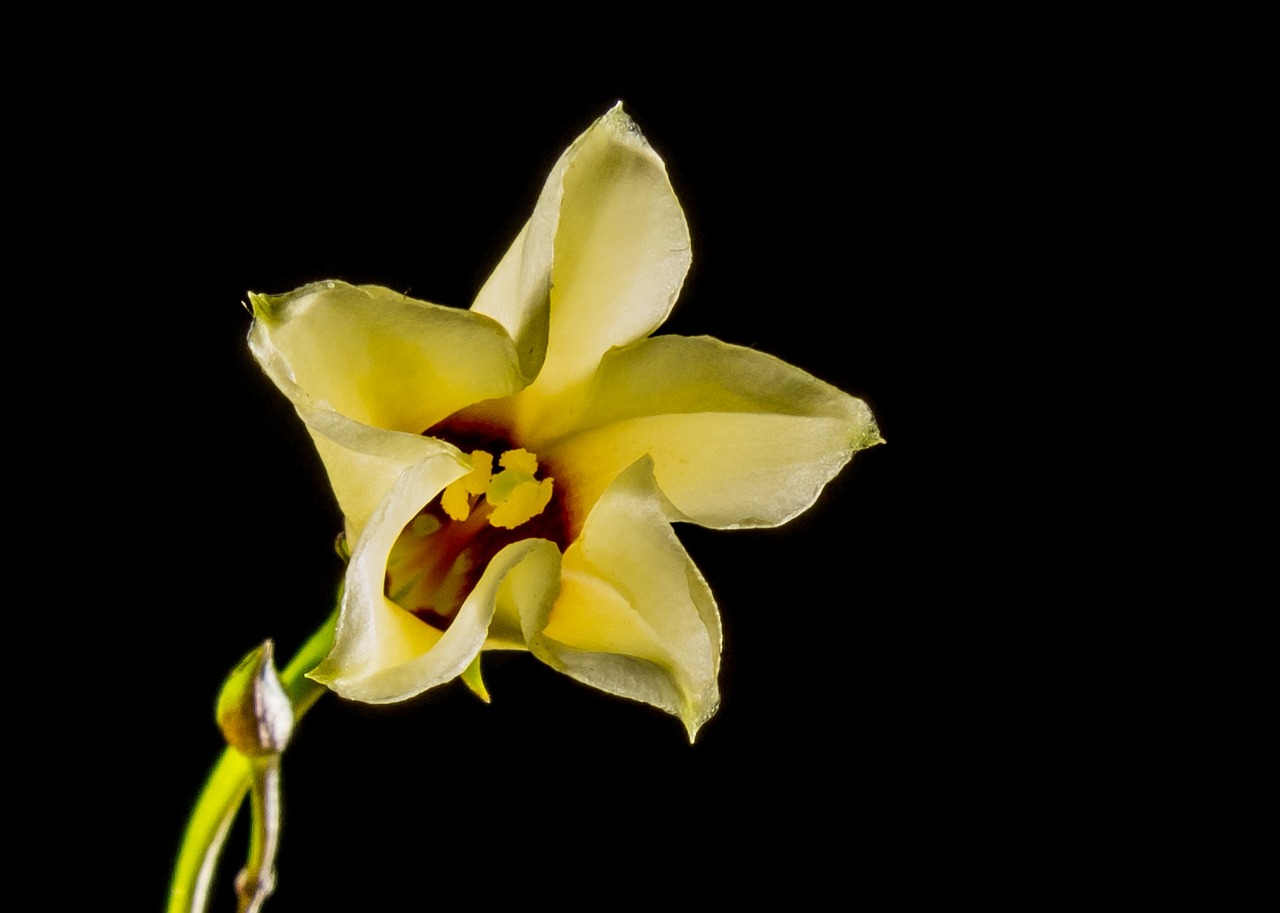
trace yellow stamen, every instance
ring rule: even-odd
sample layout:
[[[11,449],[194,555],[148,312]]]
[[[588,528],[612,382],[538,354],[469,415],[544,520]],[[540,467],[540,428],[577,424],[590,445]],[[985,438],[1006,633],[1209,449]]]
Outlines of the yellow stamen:
[[[509,529],[515,528],[542,512],[550,501],[553,490],[553,479],[545,479],[538,481],[530,479],[519,483],[501,502],[495,505],[488,522],[494,526]]]
[[[534,476],[539,462],[534,454],[521,448],[506,451],[498,458],[503,470],[491,479],[485,494],[486,500],[493,509],[489,521],[492,526],[508,529],[515,528],[542,512],[550,501],[553,489],[553,479],[536,480]]]
[[[533,475],[512,470],[504,470],[492,478],[485,496],[490,506],[495,508],[507,499],[519,486],[534,481]]]
[[[489,486],[492,475],[492,455],[485,451],[475,450],[470,454],[473,466],[471,472],[447,486],[441,498],[441,505],[448,516],[456,521],[464,521],[469,517],[471,508],[470,496],[484,493]]]
[[[531,477],[536,473],[538,465],[537,456],[522,448],[505,451],[499,459],[499,465],[505,469],[526,473]]]

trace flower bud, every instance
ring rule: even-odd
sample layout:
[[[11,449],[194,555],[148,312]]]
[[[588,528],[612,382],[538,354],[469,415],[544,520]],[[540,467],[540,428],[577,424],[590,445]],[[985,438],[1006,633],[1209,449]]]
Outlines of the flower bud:
[[[294,722],[294,712],[291,702],[280,681],[273,662],[273,642],[268,639],[244,658],[228,677],[219,695],[216,712],[217,722],[228,744],[247,757],[257,757],[282,752],[291,734]]]

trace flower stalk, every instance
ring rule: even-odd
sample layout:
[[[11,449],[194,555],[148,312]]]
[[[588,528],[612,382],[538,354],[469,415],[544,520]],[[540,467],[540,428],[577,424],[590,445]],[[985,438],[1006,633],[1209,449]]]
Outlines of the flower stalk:
[[[167,913],[203,913],[207,907],[209,890],[219,857],[234,818],[251,786],[255,773],[251,759],[229,745],[214,765],[193,808],[173,870]],[[332,648],[336,611],[306,641],[278,677],[289,700],[295,721],[300,720],[327,689],[304,677]],[[269,862],[275,860],[273,850]]]
[[[275,886],[274,864],[279,845],[280,823],[280,752],[275,752],[251,759],[251,778],[252,831],[248,862],[236,878],[235,886],[238,897],[238,913],[258,913]]]

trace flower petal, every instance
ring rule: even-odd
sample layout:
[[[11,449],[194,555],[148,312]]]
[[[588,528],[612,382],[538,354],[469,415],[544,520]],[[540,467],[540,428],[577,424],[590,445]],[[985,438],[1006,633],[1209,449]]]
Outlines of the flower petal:
[[[250,348],[266,374],[291,401],[312,436],[345,517],[348,537],[354,541],[403,470],[450,448],[419,433],[463,404],[519,389],[512,344],[502,328],[487,318],[414,300],[379,287],[355,287],[333,280],[306,286],[281,297],[251,295],[256,317],[249,336]]]
[[[574,515],[583,516],[612,479],[644,453],[652,455],[657,483],[670,503],[669,518],[719,528],[756,527],[782,524],[811,505],[823,487],[857,451],[882,441],[866,404],[771,356],[706,337],[654,337],[606,354],[589,390],[577,433],[556,442],[531,442],[573,494]]]
[[[618,104],[595,123],[563,154],[546,182],[533,215],[476,300],[472,312],[487,314],[501,322],[516,340],[524,370],[541,362],[541,370],[521,404],[529,423],[556,419],[545,414],[549,399],[589,377],[604,351],[645,337],[664,321],[674,304],[690,262],[689,230],[662,161]]]
[[[332,651],[309,676],[347,698],[375,704],[406,699],[463,674],[485,643],[498,594],[508,575],[530,556],[545,561],[545,548],[555,552],[554,544],[541,540],[527,540],[507,546],[494,557],[445,632],[438,631],[384,596],[386,569],[391,548],[405,525],[452,480],[465,472],[443,457],[416,466],[403,473],[370,521],[351,556]]]
[[[530,539],[516,544],[529,549],[521,562],[511,567],[498,590],[494,613],[485,650],[523,650],[528,648],[525,630],[538,619],[545,618],[559,592],[561,563],[561,554],[554,543],[544,539]]]
[[[482,315],[423,302],[378,286],[355,287],[333,279],[306,286],[281,297],[252,296],[256,320],[250,334],[250,347],[268,374],[284,392],[288,380],[313,400],[354,421],[376,428],[418,434],[460,408],[485,399],[509,395],[523,386],[512,341],[500,324]]]
[[[532,602],[521,614],[529,649],[543,661],[587,684],[618,695],[650,703],[681,718],[693,740],[699,727],[715,712],[719,702],[717,680],[721,640],[719,617],[711,592],[663,516],[649,458],[643,458],[620,475],[597,502],[579,537],[563,554],[559,594],[547,612]]]

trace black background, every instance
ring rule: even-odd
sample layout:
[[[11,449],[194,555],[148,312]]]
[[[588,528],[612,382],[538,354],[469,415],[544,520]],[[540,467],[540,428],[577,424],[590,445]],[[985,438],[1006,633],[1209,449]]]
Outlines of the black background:
[[[870,402],[889,443],[857,456],[806,515],[776,531],[676,530],[719,601],[725,632],[721,710],[690,747],[678,720],[573,683],[525,655],[487,661],[488,707],[455,683],[397,707],[366,707],[327,696],[303,722],[285,760],[285,830],[274,913],[550,903],[581,907],[785,897],[788,904],[1096,890],[1092,872],[1131,871],[1150,794],[1163,824],[1185,813],[1164,779],[1181,750],[1126,759],[1172,676],[1141,666],[1153,654],[1196,666],[1197,650],[1159,651],[1145,615],[1111,605],[1146,591],[1152,571],[1117,588],[1093,567],[1132,564],[1145,539],[1142,492],[1162,491],[1159,519],[1184,508],[1148,466],[1115,461],[1131,431],[1203,381],[1204,345],[1169,338],[1169,301],[1222,302],[1202,281],[1201,237],[1226,223],[1196,209],[1197,180],[1211,199],[1233,199],[1232,173],[1202,149],[1239,157],[1216,56],[1185,37],[1180,20],[861,6],[839,22],[803,7],[721,10],[701,24],[676,6],[591,8],[413,8],[401,17],[345,6],[269,22],[221,8],[49,10],[58,21],[15,26],[6,100],[6,291],[10,595],[5,691],[17,876],[55,905],[84,890],[84,908],[160,909],[188,809],[222,744],[211,711],[225,673],[263,637],[287,657],[327,615],[342,568],[331,547],[341,519],[300,422],[246,352],[246,291],[282,292],[325,277],[380,284],[465,308],[530,212],[545,175],[568,143],[620,98],[666,162],[693,233],[693,267],[666,332],[712,335],[775,354]],[[246,843],[243,822],[230,840],[212,909],[226,911]],[[1253,62],[1246,52],[1224,70],[1230,91]],[[1179,368],[1148,364],[1151,352],[1179,357]]]
[[[457,682],[399,706],[367,707],[326,696],[301,725],[284,762],[286,818],[274,910],[389,909],[409,896],[430,904],[432,877],[466,860],[493,872],[489,892],[570,894],[587,875],[663,897],[713,858],[733,860],[736,875],[806,896],[856,866],[888,884],[936,837],[954,770],[959,697],[949,696],[951,618],[937,578],[935,492],[945,487],[927,416],[934,401],[966,392],[937,355],[951,345],[956,320],[948,292],[971,265],[954,251],[977,192],[960,164],[975,121],[971,97],[907,63],[888,74],[837,65],[819,75],[762,68],[732,80],[664,88],[643,77],[581,79],[564,70],[486,92],[452,74],[296,62],[231,95],[192,81],[160,95],[155,71],[91,96],[82,114],[109,138],[64,177],[77,207],[58,239],[77,259],[94,317],[80,389],[91,405],[80,432],[110,447],[113,469],[93,491],[94,515],[113,518],[108,572],[130,607],[107,627],[129,660],[126,691],[142,702],[150,748],[124,808],[143,807],[144,841],[129,853],[148,908],[159,903],[188,808],[221,745],[211,711],[221,679],[248,649],[269,636],[286,658],[327,615],[342,567],[331,546],[341,520],[307,435],[246,350],[245,291],[282,292],[323,277],[383,284],[438,303],[466,307],[527,216],[559,152],[619,98],[665,161],[693,233],[693,266],[672,318],[660,332],[710,335],[770,352],[869,402],[889,443],[858,455],[805,516],[779,530],[714,532],[681,525],[677,531],[717,597],[725,628],[721,710],[690,747],[678,720],[571,682],[524,654],[486,657],[487,707]],[[231,879],[244,854],[243,824],[232,837],[213,909],[229,909]]]

